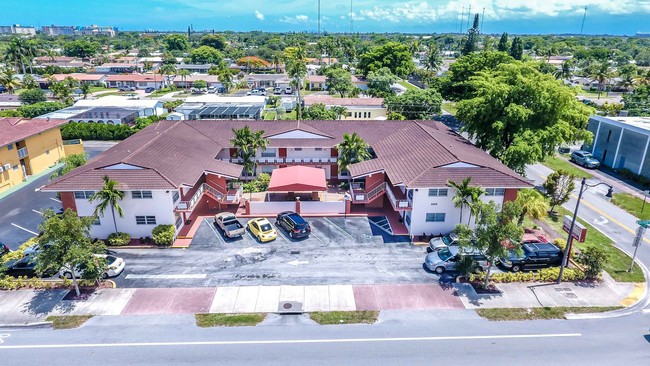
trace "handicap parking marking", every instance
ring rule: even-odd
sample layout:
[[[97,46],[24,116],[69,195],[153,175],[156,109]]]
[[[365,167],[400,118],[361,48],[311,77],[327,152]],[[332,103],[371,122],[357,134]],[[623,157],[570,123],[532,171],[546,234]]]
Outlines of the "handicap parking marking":
[[[358,239],[356,238],[348,232],[336,224],[332,222],[332,221],[325,217],[323,217],[323,220],[327,222],[332,226],[334,227],[340,232],[347,236],[351,239],[355,241]]]
[[[224,239],[222,237],[219,231],[215,228],[213,223],[211,223],[207,218],[203,218],[204,222],[211,228],[217,238],[217,239],[220,243],[225,245],[226,243]]]

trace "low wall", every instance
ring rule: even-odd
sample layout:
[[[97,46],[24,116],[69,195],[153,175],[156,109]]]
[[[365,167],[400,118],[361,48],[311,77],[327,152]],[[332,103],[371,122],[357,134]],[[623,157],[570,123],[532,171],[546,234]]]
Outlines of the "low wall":
[[[345,213],[345,205],[343,201],[331,202],[309,201],[301,202],[300,214],[341,214]]]
[[[71,140],[69,141],[64,141],[63,144],[65,155],[66,156],[85,153],[84,148],[83,142],[80,140]]]
[[[261,214],[277,214],[284,211],[296,211],[296,203],[292,201],[287,202],[250,202],[250,215]]]

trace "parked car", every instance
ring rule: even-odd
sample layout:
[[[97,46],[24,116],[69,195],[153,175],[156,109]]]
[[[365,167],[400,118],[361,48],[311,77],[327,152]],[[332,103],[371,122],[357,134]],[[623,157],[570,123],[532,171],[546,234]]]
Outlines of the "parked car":
[[[126,94],[124,95],[130,99],[135,100],[139,100],[140,98],[141,97],[137,94],[133,93],[128,93],[130,94]]]
[[[274,88],[274,94],[278,95],[281,94],[282,94],[283,90],[283,89],[279,87],[275,87],[277,88]]]
[[[571,153],[570,161],[587,168],[597,168],[600,166],[600,162],[589,152],[581,150],[578,150]]]
[[[308,222],[302,217],[298,214],[294,212],[290,211],[285,211],[277,215],[275,224],[279,228],[283,228],[287,232],[290,237],[295,239],[309,236],[311,232],[311,228]]]
[[[3,244],[5,243],[0,242],[0,257],[1,257],[6,254],[10,252],[10,250],[7,245]]]
[[[447,271],[456,269],[456,264],[461,256],[471,256],[475,264],[475,270],[480,271],[487,269],[489,265],[489,263],[486,256],[477,252],[462,252],[458,246],[448,246],[450,247],[443,248],[428,254],[425,258],[425,264],[428,269],[439,274],[443,273]]]
[[[436,237],[432,238],[429,242],[429,247],[432,251],[436,251],[445,247],[450,246],[458,245],[459,241],[459,236],[455,233],[450,233],[440,237]]]
[[[266,218],[255,218],[248,221],[247,225],[252,235],[256,237],[260,242],[266,242],[274,240],[277,238],[277,231]]]
[[[122,86],[124,87],[120,87],[119,90],[120,92],[131,91],[136,91],[137,89],[136,87]]]
[[[148,87],[146,88],[145,89],[145,93],[151,93],[156,89],[152,87]]]
[[[106,260],[107,264],[107,269],[102,275],[103,279],[119,276],[123,271],[125,267],[125,263],[123,259],[112,255],[100,254],[93,254],[97,258]],[[58,277],[63,278],[72,279],[72,270],[69,266],[65,266],[59,270]],[[83,267],[79,267],[74,270],[74,274],[76,278],[80,278],[83,276],[84,268]]]
[[[248,96],[253,95],[266,96],[266,91],[264,90],[254,89],[246,93]]]
[[[40,245],[37,243],[34,244],[27,248],[23,251],[23,254],[25,257],[34,255],[41,251]],[[45,247],[49,246],[51,244],[46,244]]]
[[[284,94],[289,94],[289,95],[293,94],[293,90],[292,87],[288,86],[290,87],[286,87],[284,91],[286,93]]]
[[[245,228],[238,220],[234,214],[229,212],[223,212],[215,215],[214,219],[214,223],[223,231],[225,236],[229,238],[240,237],[245,233]]]
[[[561,249],[553,244],[549,243],[529,243],[521,245],[523,254],[519,255],[514,251],[510,251],[508,258],[500,258],[499,262],[502,266],[515,272],[518,272],[522,270],[532,270],[561,265],[563,257],[563,253]]]
[[[16,260],[12,260],[5,263],[5,274],[14,277],[25,276],[30,277],[42,277],[37,273],[36,270],[36,262],[34,256],[29,256]],[[50,277],[56,271],[47,271],[41,276],[44,277]]]

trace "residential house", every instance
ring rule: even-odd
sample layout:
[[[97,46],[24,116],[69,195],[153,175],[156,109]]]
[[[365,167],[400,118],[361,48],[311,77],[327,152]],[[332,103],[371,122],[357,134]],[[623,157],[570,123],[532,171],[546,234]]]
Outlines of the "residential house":
[[[21,101],[20,103],[19,95],[14,94],[2,93],[4,94],[0,94],[0,111],[5,110],[14,110],[21,106]]]
[[[183,104],[176,108],[175,111],[183,114],[183,119],[197,120],[214,119],[248,119],[257,120],[261,118],[261,113],[264,109],[266,98],[262,96],[226,97],[213,94],[206,94],[193,97],[188,97]]]
[[[130,99],[126,97],[118,96],[108,96],[103,98],[80,100],[72,106],[40,116],[39,118],[61,119],[69,121],[95,123],[116,124],[130,124],[134,122],[136,118],[154,115],[162,115],[166,113],[163,102],[159,100],[145,99]]]
[[[61,158],[73,154],[84,153],[83,144],[79,140],[63,142],[59,127],[67,122],[66,120],[42,119],[0,118],[0,167],[0,192],[5,191],[21,183],[29,177],[41,173],[57,163]]]
[[[136,74],[114,75],[108,75],[104,80],[108,87],[111,88],[134,87],[138,89],[142,89],[151,88],[158,89],[162,87],[165,81],[165,77],[154,73],[152,74]]]
[[[327,77],[324,75],[308,75],[307,80],[307,90],[327,90]],[[364,91],[368,89],[368,85],[365,77],[353,75],[351,75],[351,80],[354,85],[358,88]]]
[[[448,233],[460,222],[460,210],[453,202],[454,191],[446,185],[449,180],[458,182],[469,177],[474,185],[483,187],[488,193],[481,199],[499,204],[516,198],[518,189],[533,187],[531,183],[439,122],[430,121],[248,121],[162,121],[139,132],[98,156],[85,165],[43,186],[42,191],[59,193],[64,207],[75,210],[80,216],[92,216],[96,206],[87,199],[101,187],[104,175],[118,182],[118,188],[125,192],[125,198],[120,203],[125,217],[115,217],[119,229],[135,238],[149,236],[157,224],[174,224],[178,232],[186,232],[199,213],[244,209],[244,214],[273,216],[280,211],[295,208],[298,212],[313,215],[338,215],[375,210],[400,218],[407,234],[412,235]],[[253,201],[244,197],[238,181],[244,180],[242,162],[231,142],[233,131],[248,126],[254,131],[262,131],[269,144],[267,148],[256,152],[257,165],[253,176],[265,171],[274,174],[276,169],[300,166],[322,169],[333,187],[341,180],[349,182],[348,200],[325,201],[315,192],[303,192],[301,204],[294,199],[284,202]],[[351,165],[345,172],[338,171],[339,145],[343,140],[343,135],[354,130],[370,147],[371,159]],[[109,209],[90,230],[93,237],[104,238],[114,231],[113,219]]]
[[[381,119],[385,120],[387,115],[387,110],[383,98],[336,98],[331,96],[319,95],[309,95],[304,98],[304,104],[306,108],[316,104],[324,104],[327,109],[337,106],[345,107],[348,113],[340,119],[347,120],[370,120]]]
[[[123,62],[115,62],[111,63],[105,63],[101,65],[95,67],[95,73],[114,74],[121,74],[139,72],[143,72],[143,64],[139,63]]]
[[[269,88],[282,87],[290,85],[290,79],[288,75],[284,74],[247,74],[244,79],[248,85],[252,88]]]
[[[85,83],[95,85],[100,85],[106,81],[107,75],[99,74],[74,73],[73,73],[69,74],[53,74],[51,77],[57,81],[62,81],[69,77],[76,81],[80,83]]]

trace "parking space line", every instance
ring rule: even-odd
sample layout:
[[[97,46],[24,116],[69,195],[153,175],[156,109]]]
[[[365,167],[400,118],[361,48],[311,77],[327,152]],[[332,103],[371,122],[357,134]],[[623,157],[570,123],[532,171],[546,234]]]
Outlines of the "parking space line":
[[[289,244],[293,243],[285,236],[285,235],[284,231],[278,227],[276,227],[276,231],[278,232],[278,236],[281,237],[282,237],[283,240]]]
[[[11,224],[11,225],[27,232],[37,236],[39,235],[38,233],[25,228],[16,224],[12,223]]]
[[[246,232],[252,240],[256,243],[260,243],[255,236],[253,236],[251,232],[247,229],[245,229]]]
[[[224,239],[222,238],[220,233],[215,229],[214,224],[209,222],[207,218],[203,218],[204,222],[211,228],[217,238],[218,241],[225,245],[226,244]]]
[[[322,243],[325,244],[327,243],[315,234],[314,230],[312,230],[310,234],[310,236],[313,236]]]
[[[62,203],[62,201],[58,199],[50,197],[51,200],[56,201],[54,202]]]
[[[37,210],[33,209],[32,210],[32,211],[40,215],[43,215],[43,213]]]
[[[357,239],[345,230],[337,225],[327,218],[323,216],[323,220],[326,221],[333,226],[339,231],[350,238],[351,239],[356,241]]]

